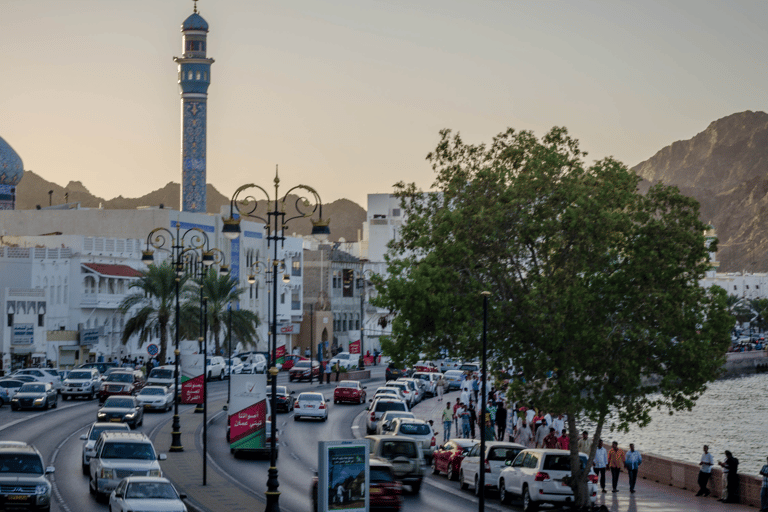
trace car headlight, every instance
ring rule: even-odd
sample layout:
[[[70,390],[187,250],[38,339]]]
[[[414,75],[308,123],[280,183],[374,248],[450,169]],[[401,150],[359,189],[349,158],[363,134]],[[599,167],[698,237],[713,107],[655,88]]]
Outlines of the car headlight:
[[[114,470],[110,468],[102,468],[101,471],[101,478],[109,479],[113,479],[114,477]]]
[[[149,472],[149,476],[152,477],[161,477],[162,475],[162,473],[160,469],[155,469],[157,470],[150,470]]]
[[[135,410],[134,412],[128,413],[124,416],[127,418],[133,418],[136,414]]]
[[[83,385],[84,388],[88,388],[92,387],[92,382],[85,382]]]
[[[12,402],[18,402],[18,398],[14,397],[11,401]]]
[[[107,414],[105,413],[100,412],[98,413],[97,414],[97,419],[99,419],[99,420],[107,418]]]
[[[41,484],[36,486],[35,490],[35,494],[38,495],[46,495],[49,493],[50,489],[47,485],[43,484]]]
[[[35,404],[42,404],[45,400],[46,399],[42,397],[40,398],[36,398],[34,401]]]

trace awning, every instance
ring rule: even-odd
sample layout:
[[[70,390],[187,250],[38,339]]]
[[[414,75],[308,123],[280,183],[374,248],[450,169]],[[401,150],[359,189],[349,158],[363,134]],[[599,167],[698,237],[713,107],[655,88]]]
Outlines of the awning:
[[[61,351],[76,351],[80,349],[80,346],[76,345],[72,345],[68,346],[60,346],[59,349]]]
[[[100,275],[108,277],[128,277],[137,278],[142,276],[141,272],[126,265],[90,263],[83,263],[82,266]]]
[[[32,356],[34,358],[45,358],[48,356],[44,353],[33,353]]]

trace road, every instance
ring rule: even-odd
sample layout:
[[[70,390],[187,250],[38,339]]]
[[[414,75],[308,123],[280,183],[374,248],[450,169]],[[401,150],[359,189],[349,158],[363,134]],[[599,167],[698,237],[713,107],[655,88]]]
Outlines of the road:
[[[58,409],[42,412],[23,411],[11,412],[7,405],[0,409],[0,440],[18,440],[34,444],[41,451],[47,465],[54,465],[57,470],[51,479],[54,486],[53,512],[104,512],[108,506],[96,502],[88,490],[88,477],[82,474],[80,462],[82,442],[79,438],[96,418],[97,401],[59,401]],[[321,390],[329,400],[329,421],[293,421],[293,413],[278,413],[280,449],[278,463],[280,490],[280,506],[283,511],[305,512],[310,509],[309,486],[317,466],[318,454],[317,441],[349,439],[365,435],[364,405],[332,404],[333,384],[320,386],[312,385],[313,390]],[[269,461],[249,458],[234,458],[225,439],[226,413],[221,409],[227,398],[227,382],[210,382],[209,391],[208,463],[207,472],[216,471],[226,475],[227,479],[253,495],[254,503],[263,502]],[[456,482],[450,482],[443,476],[433,476],[429,471],[419,495],[405,494],[405,510],[477,510],[477,500],[471,491],[461,491]],[[169,440],[155,439],[159,427],[172,419],[172,413],[146,413],[143,426],[137,429],[151,437],[160,453],[169,445]],[[373,379],[365,383],[370,394],[384,382],[383,367],[373,367]],[[288,383],[286,374],[278,376],[278,383],[287,385],[297,393],[311,388],[308,383]],[[486,500],[486,510],[510,510],[491,498]],[[182,404],[181,410],[195,406]],[[199,477],[202,482],[202,464]]]

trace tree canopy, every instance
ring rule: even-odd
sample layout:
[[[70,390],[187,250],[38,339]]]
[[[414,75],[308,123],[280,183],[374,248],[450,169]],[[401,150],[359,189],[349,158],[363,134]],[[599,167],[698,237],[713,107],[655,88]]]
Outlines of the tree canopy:
[[[638,193],[639,176],[611,157],[586,165],[577,140],[570,137],[566,129],[555,127],[539,140],[530,132],[510,129],[496,136],[490,145],[471,145],[445,129],[435,150],[427,156],[436,174],[432,192],[419,191],[414,184],[398,183],[396,188],[406,220],[388,255],[388,277],[377,280],[377,305],[395,311],[390,355],[400,359],[414,359],[422,352],[477,358],[481,349],[482,311],[481,291],[489,291],[488,356],[498,362],[512,361],[525,377],[510,383],[509,398],[567,414],[573,454],[577,447],[576,419],[583,416],[597,422],[596,440],[610,412],[615,415],[617,427],[648,423],[651,408],[689,409],[722,367],[733,321],[727,310],[725,292],[717,287],[704,289],[698,284],[708,268],[708,248],[697,202],[670,186],[655,184],[645,195]],[[586,473],[574,472],[579,501],[585,505]]]

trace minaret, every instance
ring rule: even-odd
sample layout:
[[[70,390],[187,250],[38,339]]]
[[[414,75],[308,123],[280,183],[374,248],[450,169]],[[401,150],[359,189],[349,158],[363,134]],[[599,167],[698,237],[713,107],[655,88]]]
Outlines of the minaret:
[[[173,57],[178,66],[178,81],[180,85],[182,137],[181,154],[181,211],[198,212],[206,212],[206,134],[207,90],[210,83],[210,68],[214,60],[206,57],[206,43],[208,24],[198,13],[195,0],[194,11],[183,23],[181,29],[183,36],[183,57]]]

